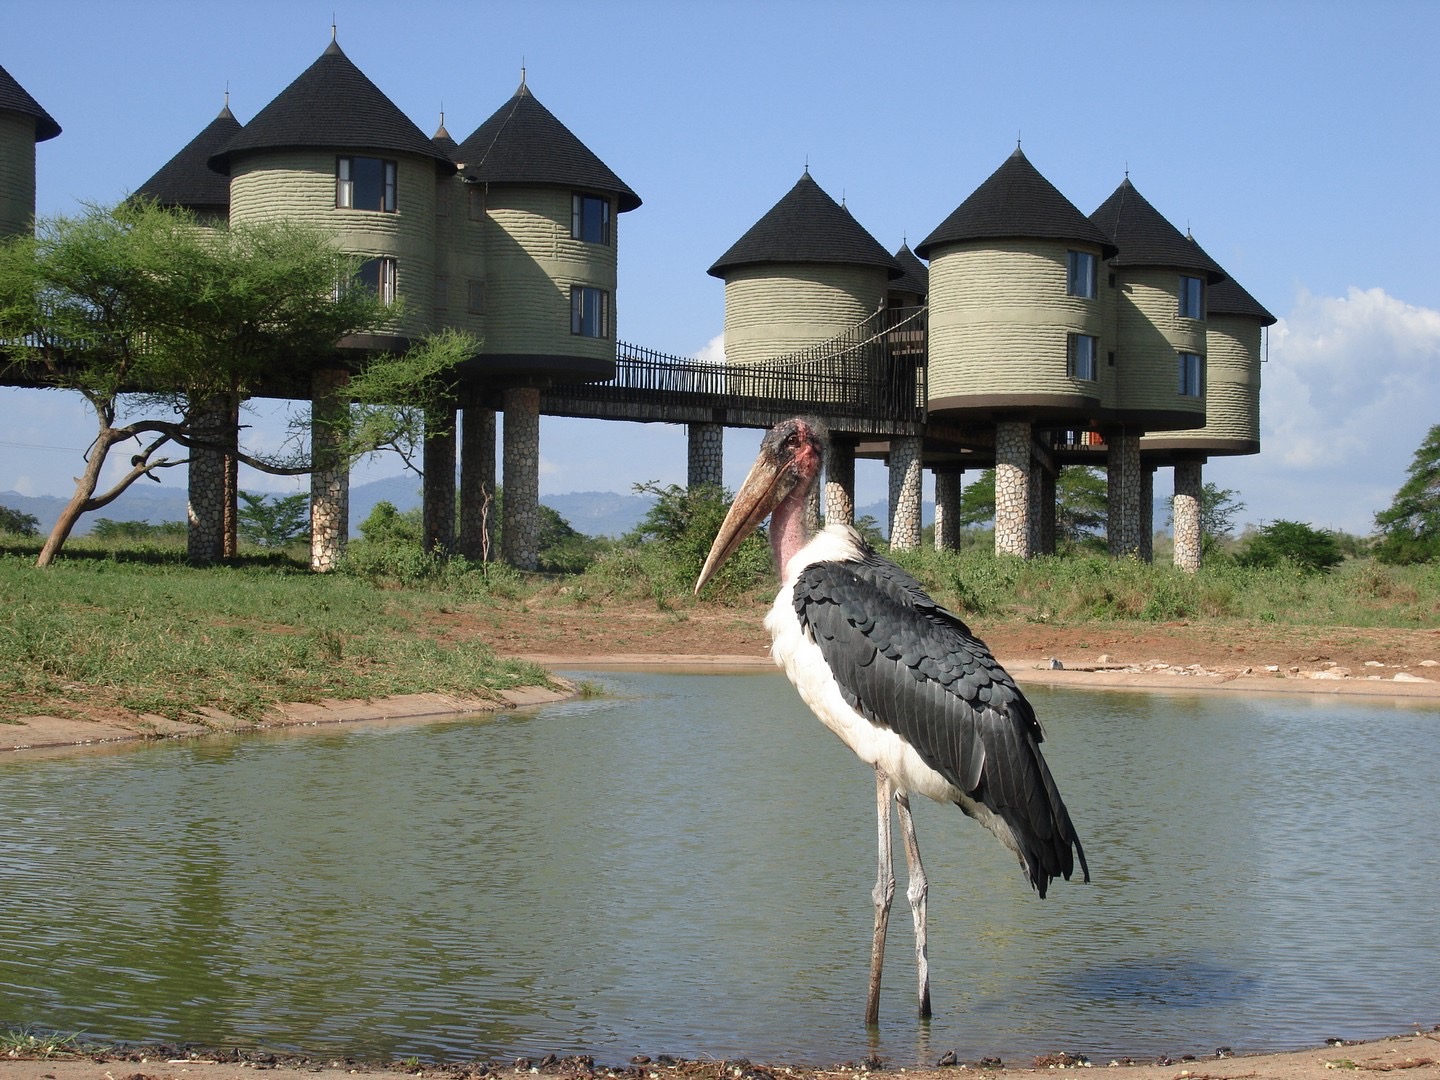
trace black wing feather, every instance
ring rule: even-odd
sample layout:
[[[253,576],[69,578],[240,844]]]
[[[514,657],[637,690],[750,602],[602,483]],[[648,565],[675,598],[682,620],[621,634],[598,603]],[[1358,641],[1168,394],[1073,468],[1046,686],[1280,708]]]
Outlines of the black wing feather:
[[[988,649],[957,616],[935,603],[911,576],[869,550],[860,561],[814,563],[801,572],[792,593],[796,614],[823,654],[848,704],[871,722],[895,732],[946,780],[1006,821],[1017,841],[1028,877],[1042,898],[1051,879],[1073,873],[1072,846],[1086,880],[1090,878],[1080,842],[1038,745],[1044,737],[1030,703]]]

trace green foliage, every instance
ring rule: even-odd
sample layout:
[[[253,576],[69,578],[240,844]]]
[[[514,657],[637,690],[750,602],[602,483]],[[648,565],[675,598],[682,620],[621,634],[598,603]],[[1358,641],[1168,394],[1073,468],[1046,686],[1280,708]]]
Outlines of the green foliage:
[[[376,544],[402,543],[420,545],[423,537],[422,512],[420,506],[404,512],[399,511],[394,504],[385,499],[376,504],[358,527],[365,542]]]
[[[1232,535],[1236,517],[1247,505],[1234,497],[1239,493],[1231,489],[1223,489],[1211,481],[1206,481],[1202,486],[1200,498],[1200,522],[1202,558],[1217,551],[1222,541]]]
[[[1440,559],[1440,424],[1430,428],[1408,467],[1408,478],[1395,495],[1391,506],[1375,515],[1375,521],[1381,536],[1374,549],[1376,558],[1390,564],[1403,565]]]
[[[1275,568],[1289,565],[1307,573],[1322,573],[1344,561],[1334,535],[1326,531],[1313,529],[1309,524],[1281,519],[1265,525],[1249,541],[1237,560],[1240,565],[1248,567]]]
[[[238,493],[240,504],[237,509],[238,531],[241,537],[263,548],[278,549],[300,541],[308,541],[310,533],[309,496],[302,491],[290,495],[269,497],[242,491]]]
[[[35,515],[25,513],[0,504],[0,532],[9,533],[24,537],[33,537],[39,535],[39,522]]]
[[[168,521],[154,524],[142,521],[116,521],[102,516],[92,524],[91,533],[96,539],[106,542],[124,542],[160,539],[185,540],[188,528],[185,521]]]
[[[996,471],[992,468],[983,471],[976,479],[964,485],[961,494],[957,523],[960,528],[981,526],[993,522],[996,506]]]
[[[1078,550],[1087,546],[1103,548],[1108,519],[1108,481],[1103,471],[1092,467],[1069,466],[1061,468],[1056,483],[1056,526],[1057,540],[1065,549]]]

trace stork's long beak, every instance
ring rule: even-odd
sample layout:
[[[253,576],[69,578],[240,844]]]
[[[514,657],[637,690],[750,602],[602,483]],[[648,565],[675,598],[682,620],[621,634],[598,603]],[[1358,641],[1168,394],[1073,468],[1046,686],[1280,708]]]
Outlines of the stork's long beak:
[[[797,480],[788,462],[762,450],[738,492],[718,532],[695,585],[696,594],[751,534],[792,490]]]

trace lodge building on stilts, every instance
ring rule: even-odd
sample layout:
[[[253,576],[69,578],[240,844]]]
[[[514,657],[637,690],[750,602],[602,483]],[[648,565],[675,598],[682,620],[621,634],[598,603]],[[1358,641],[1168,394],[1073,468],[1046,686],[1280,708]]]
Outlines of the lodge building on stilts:
[[[430,413],[424,452],[425,539],[430,548],[534,568],[538,556],[540,415],[685,424],[690,484],[720,483],[725,427],[764,427],[802,411],[827,420],[834,440],[823,494],[828,518],[853,521],[855,459],[883,458],[890,474],[889,538],[898,549],[920,544],[921,470],[934,473],[936,546],[954,547],[962,472],[996,469],[996,551],[1024,557],[1055,550],[1055,480],[1063,465],[1101,465],[1107,472],[1110,552],[1150,559],[1154,469],[1174,466],[1175,564],[1199,568],[1202,466],[1212,456],[1258,453],[1262,336],[1274,317],[1125,180],[1091,215],[1082,213],[1017,149],[917,245],[890,252],[805,171],[793,187],[707,269],[724,283],[724,363],[668,355],[617,339],[619,217],[641,207],[641,198],[537,99],[526,83],[470,135],[457,143],[443,126],[428,137],[347,57],[334,37],[316,61],[244,125],[226,107],[133,194],[191,210],[203,221],[296,221],[319,227],[361,262],[359,278],[386,299],[405,298],[383,332],[340,342],[330,359],[275,375],[257,394],[312,402],[312,567],[326,571],[344,554],[349,482],[344,463],[326,449],[326,415],[345,406],[348,376],[375,351],[397,351],[437,329],[464,329],[482,344],[461,367],[455,398]],[[0,66],[0,237],[34,227],[36,145],[62,133],[58,123]],[[222,450],[193,450],[189,470],[190,556],[206,562],[234,553],[235,459]],[[217,445],[234,438],[240,402],[227,402],[212,418]],[[506,494],[497,544],[487,510],[498,481]],[[0,367],[0,383],[27,385]]]

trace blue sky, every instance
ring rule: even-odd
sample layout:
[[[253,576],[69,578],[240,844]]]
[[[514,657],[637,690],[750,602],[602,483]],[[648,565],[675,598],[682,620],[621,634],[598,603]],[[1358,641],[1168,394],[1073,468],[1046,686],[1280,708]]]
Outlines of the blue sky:
[[[520,0],[463,3],[258,0],[242,5],[7,0],[0,4],[0,63],[58,120],[63,135],[38,146],[38,213],[48,215],[118,200],[151,175],[219,112],[227,87],[234,114],[245,123],[325,49],[333,16],[344,51],[427,134],[440,118],[459,141],[514,93],[524,63],[529,89],[642,197],[644,206],[620,218],[619,337],[682,355],[718,349],[724,286],[704,270],[790,188],[805,168],[887,248],[920,241],[1021,143],[1032,163],[1087,214],[1127,175],[1153,205],[1203,246],[1281,321],[1271,330],[1262,394],[1262,454],[1210,462],[1205,477],[1238,492],[1247,522],[1289,518],[1365,534],[1398,487],[1425,432],[1440,419],[1440,143],[1431,130],[1440,105],[1440,3],[1034,3],[712,2]],[[683,428],[543,419],[541,494],[685,481]],[[0,390],[0,490],[66,495],[94,425],[76,399],[50,392]],[[726,437],[726,482],[737,487],[759,435],[737,431]],[[884,469],[863,462],[856,473],[860,504],[885,497]],[[359,467],[356,482],[400,471],[383,460]],[[249,472],[241,484],[257,491],[282,483]],[[255,418],[263,437],[278,438],[276,422]],[[1156,495],[1171,491],[1170,470],[1158,471]]]

